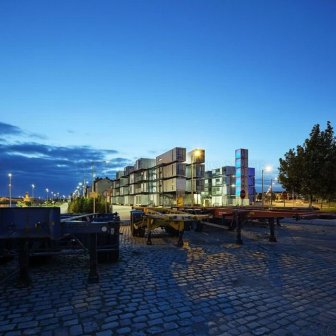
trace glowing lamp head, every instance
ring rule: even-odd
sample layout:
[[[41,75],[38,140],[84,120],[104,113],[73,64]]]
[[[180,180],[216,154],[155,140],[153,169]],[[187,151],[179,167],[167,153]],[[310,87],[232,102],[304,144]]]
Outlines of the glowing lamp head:
[[[201,151],[199,150],[195,150],[194,155],[196,158],[201,156]]]

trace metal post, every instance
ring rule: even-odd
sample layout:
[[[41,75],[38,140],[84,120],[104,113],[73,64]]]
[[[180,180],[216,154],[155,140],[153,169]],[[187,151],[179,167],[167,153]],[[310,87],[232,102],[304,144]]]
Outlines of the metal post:
[[[146,244],[148,245],[152,245],[151,236],[151,227],[150,223],[151,224],[150,222],[153,220],[147,218],[147,232],[148,232],[147,236],[147,240]]]
[[[19,273],[16,285],[18,287],[28,287],[31,285],[32,281],[29,274],[29,241],[25,239],[18,239],[17,244],[18,242],[18,257],[19,269]]]
[[[91,233],[90,236],[90,247],[89,251],[90,255],[90,269],[88,278],[88,282],[91,283],[98,283],[99,281],[99,276],[97,268],[97,262],[98,264],[97,257],[97,234],[95,233]]]
[[[12,175],[11,173],[8,174],[9,180],[9,207],[13,206],[12,205],[12,185],[11,181]]]
[[[152,245],[151,236],[151,230],[148,230],[147,239],[146,245],[147,244],[148,245]]]
[[[242,217],[238,211],[235,212],[236,228],[236,244],[240,245],[244,244],[243,243],[241,236],[241,225]]]
[[[178,239],[177,246],[179,247],[183,247],[184,242],[183,242],[184,226],[184,222],[182,221],[183,222],[179,222],[178,227]]]
[[[262,168],[262,207],[264,207],[264,178],[263,173],[264,173]]]
[[[271,198],[270,201],[270,205],[272,208],[272,197],[273,187],[272,189],[273,180],[271,179],[270,194]]]
[[[93,194],[95,190],[94,183],[94,167],[92,164],[92,186],[91,190],[92,188],[92,192]],[[95,197],[93,197],[93,213],[97,212],[96,211],[95,206]]]
[[[194,206],[194,199],[193,184],[193,156],[191,160],[192,161],[191,164],[191,205]]]
[[[271,242],[275,242],[277,241],[275,235],[274,219],[273,217],[268,219],[269,223],[270,233],[269,241]]]

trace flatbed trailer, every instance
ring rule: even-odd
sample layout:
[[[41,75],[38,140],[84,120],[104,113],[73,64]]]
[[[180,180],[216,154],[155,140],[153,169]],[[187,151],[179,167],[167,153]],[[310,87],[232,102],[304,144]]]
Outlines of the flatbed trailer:
[[[268,222],[270,232],[269,239],[270,242],[276,242],[277,240],[275,234],[275,222],[279,225],[280,219],[287,218],[293,218],[298,221],[301,219],[315,219],[326,214],[315,209],[307,208],[293,208],[289,209],[285,208],[276,208],[268,209],[253,207],[225,207],[221,208],[208,208],[208,212],[212,214],[211,218],[214,220],[220,220],[222,224],[226,221],[229,221],[231,230],[236,229],[236,244],[242,244],[241,229],[246,222],[254,220],[263,220]],[[206,225],[210,225],[213,223],[205,222],[201,222]]]
[[[151,235],[154,229],[161,227],[167,232],[178,236],[177,246],[183,246],[183,234],[187,223],[204,220],[210,217],[206,214],[193,214],[180,210],[169,208],[143,207],[136,207],[131,212],[131,231],[133,236],[137,236],[144,237],[147,229],[147,245],[152,245]]]
[[[275,224],[280,225],[279,220],[285,218],[293,218],[297,220],[318,218],[327,215],[317,209],[307,208],[276,208],[268,209],[257,207],[193,207],[185,208],[137,207],[133,211],[137,216],[131,216],[131,227],[132,235],[144,237],[147,230],[147,245],[152,244],[151,235],[152,230],[158,227],[162,227],[168,232],[174,231],[179,236],[177,246],[183,246],[183,233],[188,222],[196,222],[202,225],[214,226],[218,228],[226,228],[225,223],[229,223],[229,230],[236,230],[236,244],[243,244],[241,233],[243,225],[249,221],[257,220],[261,220],[268,223],[270,232],[269,237],[269,242],[276,242],[275,229]]]
[[[60,214],[60,208],[56,207],[29,207],[25,208],[0,208],[0,257],[6,253],[10,252],[14,255],[18,256],[19,269],[18,274],[17,285],[21,287],[28,286],[32,283],[29,273],[29,258],[36,256],[48,256],[60,254],[66,254],[80,250],[88,252],[90,259],[90,268],[88,278],[89,283],[94,283],[99,281],[97,265],[99,259],[103,261],[117,261],[119,254],[119,235],[120,219],[117,213],[111,214],[99,214],[95,213],[75,215],[70,215],[63,218]]]

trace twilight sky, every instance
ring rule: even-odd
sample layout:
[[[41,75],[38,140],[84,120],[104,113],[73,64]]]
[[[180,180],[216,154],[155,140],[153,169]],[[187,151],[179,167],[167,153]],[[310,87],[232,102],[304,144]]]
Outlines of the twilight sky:
[[[265,178],[276,177],[279,159],[291,148],[303,143],[313,126],[318,123],[324,129],[328,120],[336,126],[336,2],[332,0],[145,0],[141,1],[87,0],[2,0],[0,4],[0,195],[8,195],[8,172],[13,174],[13,195],[22,195],[26,191],[31,192],[31,184],[36,184],[36,196],[45,196],[45,188],[66,195],[73,191],[79,181],[90,178],[92,162],[98,176],[114,177],[114,172],[142,157],[154,157],[176,146],[186,147],[188,151],[197,147],[206,149],[206,170],[234,164],[234,149],[249,148],[250,166],[256,167],[256,176],[260,177],[262,168],[270,163],[274,171]]]

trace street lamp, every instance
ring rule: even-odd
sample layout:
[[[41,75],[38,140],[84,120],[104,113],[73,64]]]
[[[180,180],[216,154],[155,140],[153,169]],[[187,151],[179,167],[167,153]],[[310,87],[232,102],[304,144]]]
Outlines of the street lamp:
[[[96,210],[95,197],[95,193],[94,195],[95,189],[95,180],[94,182],[95,177],[94,166],[92,163],[92,185],[91,190],[92,188],[93,204],[93,212],[94,214]]]
[[[271,179],[271,183],[270,188],[271,199],[270,204],[272,208],[272,203],[273,189],[273,183],[276,183],[277,179],[278,178],[273,178],[275,179]]]
[[[45,189],[47,197],[46,201],[48,202],[48,197],[49,189],[47,188]]]
[[[31,185],[32,189],[32,203],[34,200],[34,191],[35,185],[33,184]]]
[[[266,166],[266,167],[262,169],[262,207],[264,207],[264,169],[265,171],[265,172],[269,172],[272,171],[272,167],[270,166]]]
[[[8,174],[9,180],[9,186],[8,184],[9,190],[9,207],[13,206],[12,205],[12,181],[11,183],[12,179],[12,174],[10,173]]]
[[[192,153],[191,158],[191,205],[194,206],[194,186],[193,182],[194,178],[194,161],[196,161],[201,155],[202,154],[200,150],[196,150]],[[196,178],[197,176],[197,170],[196,172]],[[197,187],[196,190],[197,192]]]

